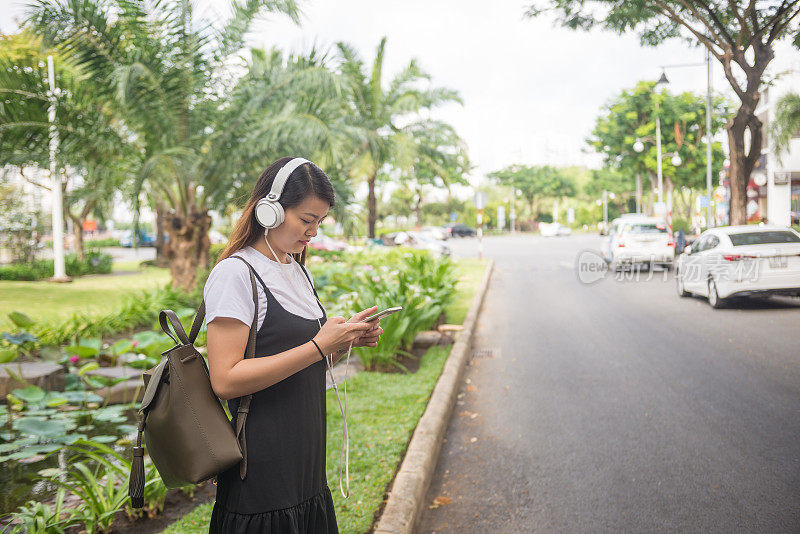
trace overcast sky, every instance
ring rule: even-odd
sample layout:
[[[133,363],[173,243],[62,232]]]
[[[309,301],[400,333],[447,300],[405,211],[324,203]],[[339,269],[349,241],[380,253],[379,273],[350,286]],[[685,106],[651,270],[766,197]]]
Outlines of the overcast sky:
[[[304,13],[299,27],[284,17],[272,16],[258,22],[249,39],[251,45],[277,46],[292,51],[308,50],[313,43],[329,45],[341,40],[351,42],[369,64],[382,36],[387,36],[384,77],[387,81],[414,57],[433,78],[433,84],[458,90],[465,105],[449,105],[436,111],[433,116],[452,123],[468,144],[471,160],[477,167],[470,181],[478,184],[483,175],[513,163],[538,164],[584,164],[597,167],[597,158],[584,152],[586,139],[602,105],[619,92],[643,79],[658,79],[661,65],[704,62],[704,51],[675,41],[656,48],[642,48],[634,35],[620,36],[607,32],[575,32],[555,26],[550,18],[523,19],[526,3],[514,0],[477,1],[473,0],[315,0],[301,3]],[[706,75],[704,66],[667,69],[673,91],[693,90],[705,93]],[[25,4],[17,0],[0,0],[0,28],[5,32],[14,31],[13,18],[21,13]],[[226,0],[203,0],[196,14],[213,17],[226,15]],[[727,88],[719,66],[715,65],[714,86],[721,89]]]

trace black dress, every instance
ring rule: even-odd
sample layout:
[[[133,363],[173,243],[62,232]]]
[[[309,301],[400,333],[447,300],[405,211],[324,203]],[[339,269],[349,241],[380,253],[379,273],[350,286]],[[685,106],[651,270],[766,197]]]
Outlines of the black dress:
[[[219,475],[216,498],[212,513],[209,533],[230,534],[269,534],[338,533],[332,497],[326,478],[326,431],[325,360],[320,360],[276,384],[253,394],[245,430],[247,442],[248,461],[245,479],[241,480],[238,464]],[[256,338],[255,357],[267,357],[308,342],[319,330],[318,320],[305,318],[288,312],[278,303],[259,275],[255,274],[267,297],[267,312]],[[240,397],[228,400],[234,430]],[[320,304],[324,316],[320,320],[323,324],[328,317]]]

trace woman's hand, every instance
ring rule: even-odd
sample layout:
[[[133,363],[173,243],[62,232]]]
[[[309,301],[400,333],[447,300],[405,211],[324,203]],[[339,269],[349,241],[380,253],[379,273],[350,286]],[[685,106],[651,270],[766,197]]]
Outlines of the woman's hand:
[[[329,317],[322,327],[313,339],[325,354],[329,354],[343,350],[347,350],[351,342],[355,346],[355,341],[359,339],[362,335],[374,326],[370,323],[363,323],[358,321],[346,322],[343,317]]]
[[[353,347],[376,347],[383,329],[380,326],[380,319],[365,323],[370,325],[370,329],[365,332],[353,343]],[[370,315],[374,313],[378,310],[378,306],[373,306],[354,315],[348,322],[359,322]]]

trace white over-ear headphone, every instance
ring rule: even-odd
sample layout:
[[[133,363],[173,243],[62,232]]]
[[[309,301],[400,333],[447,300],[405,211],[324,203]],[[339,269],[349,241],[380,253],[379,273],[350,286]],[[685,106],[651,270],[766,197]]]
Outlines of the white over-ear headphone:
[[[312,163],[308,160],[303,158],[294,158],[281,167],[274,180],[270,192],[263,198],[258,201],[255,208],[255,215],[258,223],[266,229],[270,229],[278,227],[285,219],[285,213],[283,208],[279,202],[284,187],[289,177],[296,168],[305,163]]]

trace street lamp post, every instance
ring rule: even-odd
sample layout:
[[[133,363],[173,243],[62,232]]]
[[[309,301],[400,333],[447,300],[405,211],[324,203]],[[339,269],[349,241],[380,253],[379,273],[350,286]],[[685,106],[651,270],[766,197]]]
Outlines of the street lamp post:
[[[711,205],[712,183],[712,140],[711,131],[712,125],[711,121],[712,105],[712,67],[710,50],[706,50],[707,77],[706,114],[706,135],[707,163],[706,167],[707,203],[707,228],[713,227],[712,209]]]
[[[707,226],[712,227],[713,213],[711,204],[712,188],[712,137],[711,133],[712,123],[711,119],[712,111],[712,66],[710,50],[706,50],[706,55],[705,62],[701,63],[693,63],[670,65],[662,66],[662,79],[667,80],[663,73],[665,68],[706,66],[707,70],[706,112],[706,154],[707,158],[706,165],[706,180],[708,204],[707,205]],[[657,117],[657,130],[659,125]]]
[[[511,234],[515,234],[515,226],[516,216],[515,205],[517,193],[517,189],[512,187],[512,193],[510,203],[510,216]]]
[[[642,189],[641,174],[637,171],[636,180],[636,213],[641,215],[641,203]]]
[[[597,204],[603,206],[603,217],[604,231],[608,232],[608,211],[607,207],[609,198],[615,199],[615,195],[613,192],[609,193],[608,191],[604,189],[602,194],[602,198],[597,200]]]
[[[655,103],[656,127],[657,164],[658,190],[658,200],[659,204],[663,204],[663,183],[662,160],[661,135],[661,130],[659,110],[659,99],[654,97]],[[662,75],[656,83],[654,89],[661,84],[667,84],[669,82],[664,71],[662,69]]]
[[[59,142],[57,128],[55,124],[56,114],[56,92],[53,57],[49,54],[47,58],[49,93],[49,103],[48,116],[50,137],[49,141],[50,177],[52,184],[52,210],[54,269],[53,281],[68,281],[65,271],[62,188],[60,177],[57,171],[57,163],[56,158]]]

